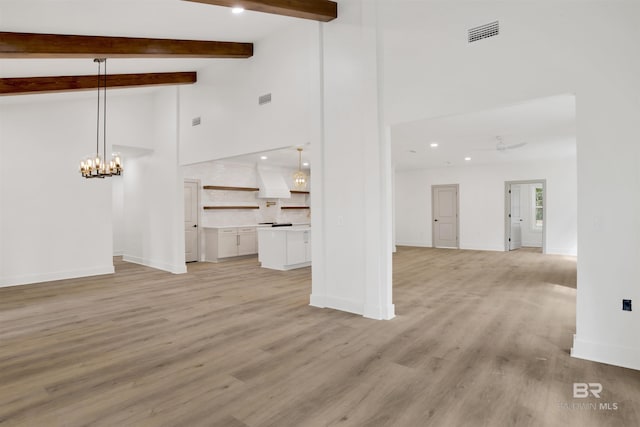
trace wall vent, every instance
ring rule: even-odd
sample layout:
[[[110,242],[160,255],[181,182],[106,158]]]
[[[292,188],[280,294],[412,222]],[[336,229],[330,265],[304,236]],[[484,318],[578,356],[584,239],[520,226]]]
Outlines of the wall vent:
[[[491,23],[476,27],[468,30],[468,42],[470,43],[478,41],[487,38],[499,35],[499,20]]]
[[[272,101],[272,97],[271,93],[267,94],[266,94],[259,97],[258,101],[259,105],[263,105],[271,102]]]
[[[201,117],[197,117],[192,119],[192,126],[196,126],[201,124]]]

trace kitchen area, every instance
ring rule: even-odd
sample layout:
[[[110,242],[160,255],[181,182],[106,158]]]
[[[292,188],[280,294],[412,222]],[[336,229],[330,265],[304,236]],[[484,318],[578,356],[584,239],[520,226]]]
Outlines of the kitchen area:
[[[185,166],[183,172],[185,183],[185,231],[186,261],[221,262],[239,257],[256,257],[262,267],[282,271],[311,266],[310,172],[308,154],[302,147],[291,147],[283,149]]]

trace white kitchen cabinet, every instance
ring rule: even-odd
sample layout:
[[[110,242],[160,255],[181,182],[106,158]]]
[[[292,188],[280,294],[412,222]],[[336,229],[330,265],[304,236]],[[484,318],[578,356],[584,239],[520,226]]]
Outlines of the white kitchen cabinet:
[[[229,227],[225,228],[204,228],[205,240],[205,261],[216,262],[222,259],[238,256],[257,254],[256,241],[256,232],[255,227]]]
[[[259,259],[262,267],[279,270],[289,270],[304,267],[311,265],[311,233],[309,227],[299,228],[281,227],[283,228],[262,228],[258,229],[259,239]]]
[[[291,265],[305,263],[311,261],[310,256],[310,246],[309,237],[310,231],[304,231],[300,232],[287,232],[286,237],[287,253],[286,264]]]
[[[237,237],[238,255],[248,255],[257,253],[256,238],[256,227],[242,227],[238,228]]]

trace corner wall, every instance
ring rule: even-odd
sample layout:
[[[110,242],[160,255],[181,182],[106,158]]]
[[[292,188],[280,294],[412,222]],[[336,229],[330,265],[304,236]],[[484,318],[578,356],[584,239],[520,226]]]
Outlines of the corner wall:
[[[95,98],[88,94],[58,94],[5,97],[0,105],[0,287],[112,273],[112,180],[86,179],[79,174],[79,161],[95,150],[96,125]],[[135,96],[109,96],[108,141],[128,142],[145,132],[144,98]]]
[[[123,256],[124,261],[137,263],[178,274],[186,272],[184,238],[184,214],[183,179],[178,164],[178,88],[170,87],[156,92],[153,97],[153,110],[154,125],[151,132],[153,151],[149,154],[129,159],[125,165],[124,184],[124,224],[125,246]]]
[[[481,110],[541,97],[570,93],[576,95],[578,202],[578,279],[576,332],[572,354],[578,357],[640,370],[640,341],[629,338],[640,336],[640,311],[622,312],[622,299],[640,300],[640,288],[637,284],[640,270],[640,198],[640,159],[639,94],[640,56],[634,55],[640,35],[637,19],[640,14],[640,4],[632,1],[608,2],[586,1],[524,2],[473,2],[463,5],[440,2],[399,1],[385,2],[385,36],[386,116],[389,124]],[[468,45],[466,38],[468,28],[500,20],[501,35]]]

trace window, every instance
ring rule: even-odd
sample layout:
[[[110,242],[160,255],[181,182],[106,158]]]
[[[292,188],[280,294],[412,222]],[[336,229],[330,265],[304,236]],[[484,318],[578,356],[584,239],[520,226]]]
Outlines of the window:
[[[535,190],[533,194],[534,198],[534,202],[533,205],[534,209],[534,213],[533,217],[534,219],[533,224],[534,228],[539,229],[543,227],[543,189],[542,185],[538,185],[533,189]]]

